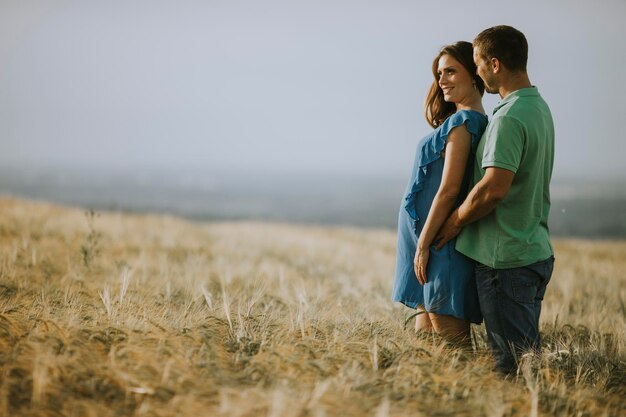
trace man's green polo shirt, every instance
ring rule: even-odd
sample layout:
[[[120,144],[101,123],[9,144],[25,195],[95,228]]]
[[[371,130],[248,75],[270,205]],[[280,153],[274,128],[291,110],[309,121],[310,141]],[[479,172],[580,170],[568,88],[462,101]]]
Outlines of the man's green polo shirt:
[[[499,269],[525,266],[548,258],[554,253],[549,239],[548,218],[550,207],[550,196],[549,185],[553,168],[554,152],[554,128],[551,113],[548,106],[535,87],[521,89],[509,94],[495,107],[493,116],[478,145],[473,172],[473,185],[477,183],[484,177],[486,167],[496,167],[506,169],[515,173],[512,184],[507,194],[490,214],[464,227],[456,242],[456,250],[481,263]]]

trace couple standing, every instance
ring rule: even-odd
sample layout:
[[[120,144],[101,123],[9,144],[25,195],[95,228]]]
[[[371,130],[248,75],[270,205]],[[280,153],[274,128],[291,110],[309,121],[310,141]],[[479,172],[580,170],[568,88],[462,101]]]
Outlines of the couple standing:
[[[508,26],[497,26],[482,31],[472,43],[461,42],[443,47],[433,63],[434,80],[426,100],[425,114],[429,124],[436,129],[418,144],[413,170],[400,211],[398,229],[398,248],[393,299],[418,310],[416,329],[423,331],[435,331],[452,340],[466,345],[470,343],[470,322],[479,323],[484,319],[489,343],[500,371],[507,374],[515,371],[519,354],[527,350],[539,348],[539,320],[542,299],[552,272],[554,260],[547,223],[550,205],[549,185],[554,159],[554,126],[549,108],[529,79],[526,69],[528,50],[526,38],[520,31]],[[502,97],[489,122],[480,100],[485,90],[490,93],[497,93]]]

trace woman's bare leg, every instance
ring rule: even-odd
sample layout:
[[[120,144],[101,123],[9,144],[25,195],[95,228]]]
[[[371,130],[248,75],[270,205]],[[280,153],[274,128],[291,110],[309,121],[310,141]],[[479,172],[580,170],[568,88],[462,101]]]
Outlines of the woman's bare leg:
[[[422,308],[419,307],[416,309],[419,314],[416,316],[415,329],[416,332],[429,332],[433,331],[433,325],[430,318],[428,313]]]
[[[465,348],[471,348],[470,323],[468,320],[464,320],[448,315],[429,313],[429,319],[434,330],[448,340]]]

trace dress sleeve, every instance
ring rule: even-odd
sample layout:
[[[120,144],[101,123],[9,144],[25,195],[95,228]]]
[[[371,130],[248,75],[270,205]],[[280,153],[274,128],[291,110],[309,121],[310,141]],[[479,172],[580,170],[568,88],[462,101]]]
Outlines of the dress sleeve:
[[[444,150],[449,133],[458,126],[465,125],[470,133],[473,150],[479,140],[480,126],[469,111],[459,111],[446,119],[421,146],[417,159],[418,167],[415,180],[409,192],[405,197],[405,208],[412,219],[419,220],[415,208],[415,201],[419,192],[423,190],[428,171],[428,166],[435,161],[441,158],[441,152]]]
[[[470,112],[464,111],[459,111],[448,118],[441,126],[441,130],[426,143],[422,149],[422,155],[420,167],[424,167],[439,158],[441,153],[444,149],[447,141],[448,136],[454,128],[464,125],[470,134],[472,150],[475,148],[480,138],[480,126],[477,120],[472,116]]]

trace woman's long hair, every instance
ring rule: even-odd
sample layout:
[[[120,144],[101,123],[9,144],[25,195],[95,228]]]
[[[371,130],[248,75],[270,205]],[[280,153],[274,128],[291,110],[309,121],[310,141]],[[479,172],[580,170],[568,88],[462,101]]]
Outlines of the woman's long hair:
[[[445,101],[443,91],[438,84],[440,78],[438,71],[439,59],[444,55],[449,55],[457,60],[469,73],[472,77],[476,87],[482,96],[484,92],[484,84],[482,80],[476,73],[476,66],[473,60],[473,51],[471,43],[464,41],[459,41],[454,44],[444,46],[435,58],[432,65],[432,71],[435,78],[431,86],[425,102],[425,116],[429,124],[434,128],[439,126],[452,114],[456,112],[456,107],[455,103]]]

